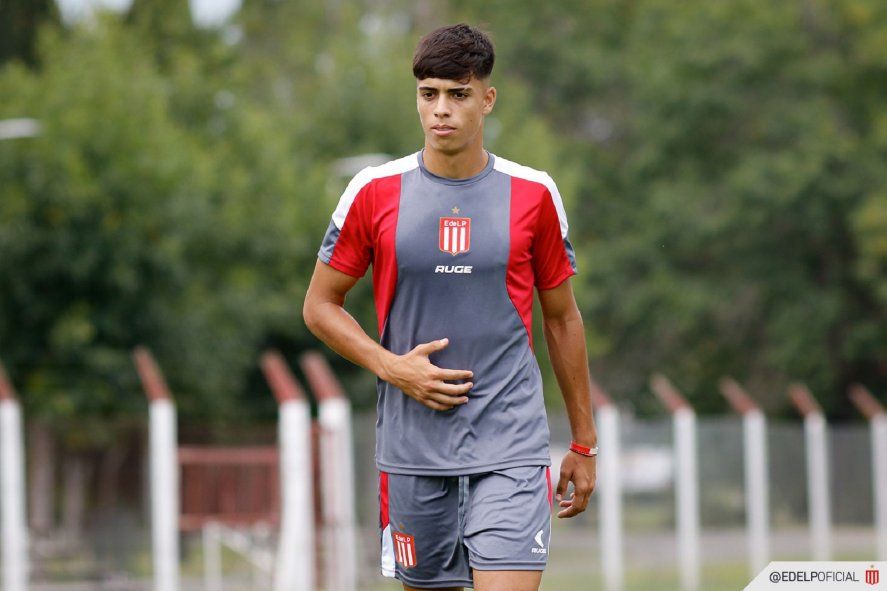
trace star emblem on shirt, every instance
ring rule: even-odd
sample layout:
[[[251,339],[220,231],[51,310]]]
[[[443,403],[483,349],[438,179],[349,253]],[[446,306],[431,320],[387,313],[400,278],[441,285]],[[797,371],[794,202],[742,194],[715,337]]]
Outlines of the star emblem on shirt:
[[[460,210],[457,206],[454,206],[451,211],[452,211],[453,214],[457,214],[461,211]]]

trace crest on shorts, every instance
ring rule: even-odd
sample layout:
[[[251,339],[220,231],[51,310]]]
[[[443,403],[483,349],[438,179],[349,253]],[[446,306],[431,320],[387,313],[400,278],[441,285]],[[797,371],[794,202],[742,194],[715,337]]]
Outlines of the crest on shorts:
[[[407,534],[392,531],[392,537],[394,542],[395,556],[396,562],[406,569],[417,566],[417,561],[414,537]]]
[[[470,250],[470,240],[471,218],[463,217],[441,217],[439,227],[439,249],[455,256],[456,255]]]

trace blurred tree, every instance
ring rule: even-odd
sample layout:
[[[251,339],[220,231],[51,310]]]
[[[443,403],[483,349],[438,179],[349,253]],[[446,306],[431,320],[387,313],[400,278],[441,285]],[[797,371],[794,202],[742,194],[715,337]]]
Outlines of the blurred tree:
[[[877,394],[887,387],[887,270],[885,167],[887,140],[887,12],[879,0],[807,1],[789,4],[589,0],[550,4],[525,0],[313,3],[247,0],[234,22],[212,30],[194,28],[185,2],[137,0],[125,18],[101,17],[91,26],[47,35],[38,54],[44,68],[33,73],[17,63],[0,70],[0,117],[33,116],[45,124],[42,137],[0,143],[0,351],[17,373],[35,413],[97,421],[142,410],[127,354],[137,341],[154,347],[188,418],[244,419],[271,416],[275,408],[254,362],[263,346],[276,345],[291,357],[318,344],[301,325],[300,304],[328,218],[347,179],[332,176],[332,161],[372,151],[400,156],[421,147],[409,61],[418,38],[434,26],[465,20],[491,29],[498,53],[494,82],[501,94],[487,128],[487,144],[498,154],[553,173],[565,198],[581,266],[576,291],[586,318],[594,372],[620,397],[642,409],[655,407],[645,380],[654,369],[668,373],[702,411],[722,410],[715,382],[725,373],[742,380],[772,409],[784,408],[784,384],[805,379],[835,416],[850,414],[842,391],[851,380],[865,381]],[[372,377],[336,359],[358,406],[373,405]],[[369,290],[363,284],[348,302],[365,327],[374,326]]]
[[[41,25],[48,23],[58,25],[60,21],[60,16],[54,0],[4,0],[0,5],[0,65],[14,59],[18,59],[32,66],[36,65],[36,42],[38,31]]]
[[[203,36],[193,23],[188,2],[182,2],[178,0],[133,0],[125,18],[137,31],[143,43],[149,44],[161,66],[167,65],[173,53],[180,52],[183,48],[197,45]]]
[[[41,120],[44,132],[38,138],[0,143],[0,177],[4,178],[0,211],[0,340],[4,345],[3,355],[20,383],[28,410],[38,416],[79,420],[76,436],[89,440],[113,438],[112,419],[141,412],[143,403],[128,354],[137,342],[152,345],[168,373],[184,417],[223,418],[248,414],[238,402],[246,372],[256,363],[257,345],[270,322],[281,333],[303,330],[290,300],[301,290],[287,274],[295,257],[313,258],[313,249],[300,255],[297,212],[283,201],[293,187],[312,188],[312,176],[300,177],[286,162],[290,148],[270,115],[244,104],[234,111],[224,99],[203,106],[210,114],[185,124],[174,116],[175,94],[139,40],[112,18],[104,18],[88,31],[78,30],[68,39],[48,33],[41,49],[45,65],[38,74],[13,65],[0,74],[0,116],[26,113]],[[202,86],[218,89],[218,84],[205,77]]]
[[[585,270],[579,295],[589,328],[595,370],[613,389],[643,406],[655,406],[644,392],[648,373],[658,369],[668,372],[703,412],[725,407],[715,388],[720,375],[731,374],[747,382],[769,408],[785,408],[784,385],[793,379],[807,380],[833,415],[851,415],[844,393],[848,383],[860,379],[880,392],[887,384],[887,320],[883,286],[884,152],[872,143],[885,112],[885,11],[881,3],[864,1],[765,4],[752,0],[724,3],[613,2],[598,1],[503,10],[503,3],[459,4],[475,19],[502,33],[499,63],[525,77],[537,106],[559,127],[585,174],[573,220]]]

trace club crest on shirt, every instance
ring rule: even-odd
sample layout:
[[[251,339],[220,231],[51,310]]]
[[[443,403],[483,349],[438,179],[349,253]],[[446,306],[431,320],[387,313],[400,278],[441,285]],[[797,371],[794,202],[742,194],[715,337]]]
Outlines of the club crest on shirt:
[[[396,562],[406,569],[417,566],[417,561],[414,536],[398,532],[392,531],[392,536],[394,544]]]
[[[461,253],[470,251],[470,240],[471,218],[463,217],[441,217],[439,228],[439,249],[454,256]]]

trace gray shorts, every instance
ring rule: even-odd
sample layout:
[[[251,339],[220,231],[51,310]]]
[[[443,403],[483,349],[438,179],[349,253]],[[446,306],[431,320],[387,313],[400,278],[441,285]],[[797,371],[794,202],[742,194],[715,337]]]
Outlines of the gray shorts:
[[[380,473],[381,570],[384,576],[396,578],[412,587],[431,588],[454,586],[473,586],[472,570],[544,570],[548,556],[552,492],[549,467],[544,466],[524,466],[465,476],[420,476]]]

